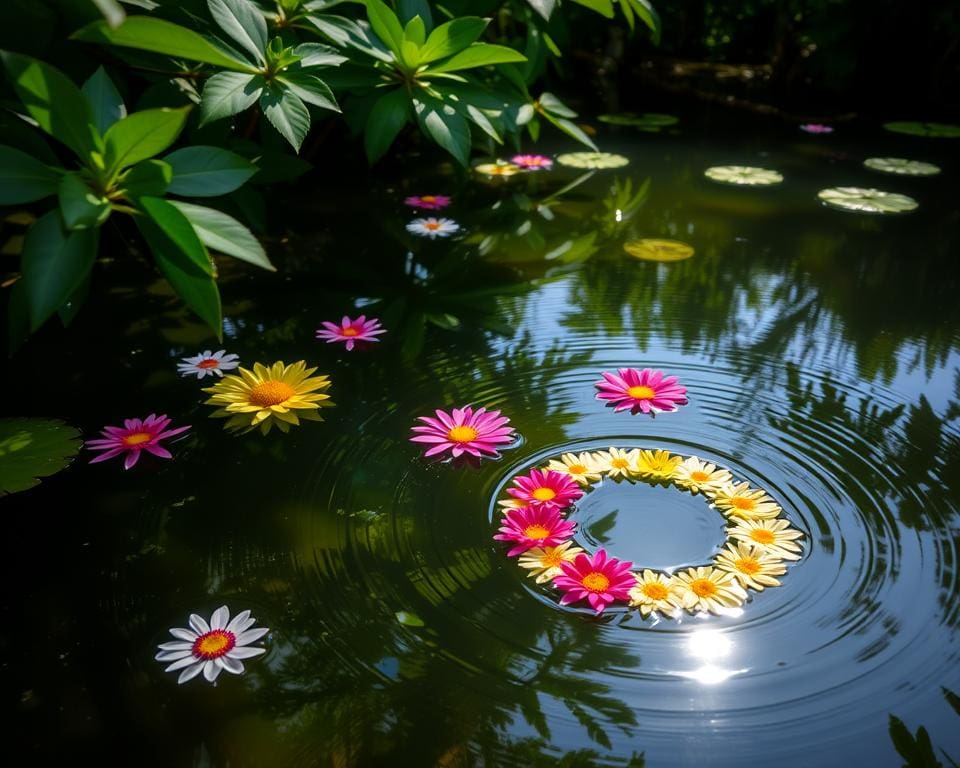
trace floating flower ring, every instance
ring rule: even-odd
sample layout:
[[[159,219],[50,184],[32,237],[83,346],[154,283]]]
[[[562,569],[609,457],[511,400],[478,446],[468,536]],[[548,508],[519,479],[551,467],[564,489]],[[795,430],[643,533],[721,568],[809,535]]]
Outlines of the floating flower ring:
[[[748,599],[748,592],[779,586],[788,562],[801,559],[803,533],[791,527],[780,505],[763,490],[734,480],[730,471],[695,456],[684,457],[661,450],[611,448],[606,451],[563,454],[543,467],[513,477],[506,498],[497,501],[505,513],[494,539],[510,543],[507,557],[518,557],[518,563],[539,584],[548,583],[561,592],[560,605],[587,601],[597,614],[619,601],[639,610],[642,617],[679,618],[684,612],[720,614],[739,607]],[[693,495],[702,494],[728,521],[724,545],[709,564],[683,568],[675,572],[645,568],[609,555],[603,548],[591,554],[572,544],[576,525],[564,516],[594,485],[606,478],[654,484],[667,483]]]

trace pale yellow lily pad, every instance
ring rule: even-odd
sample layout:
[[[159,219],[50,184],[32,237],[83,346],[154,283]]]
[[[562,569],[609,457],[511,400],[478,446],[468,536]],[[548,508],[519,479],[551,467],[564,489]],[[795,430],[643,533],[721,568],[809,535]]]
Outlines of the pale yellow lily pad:
[[[603,152],[576,152],[558,155],[557,162],[562,165],[582,169],[610,169],[622,167],[629,164],[629,159],[623,155]]]
[[[716,166],[706,169],[704,175],[711,180],[726,184],[749,186],[765,186],[778,184],[783,181],[783,176],[778,171],[756,167],[735,165],[728,166]]]
[[[826,205],[840,209],[861,212],[881,214],[903,213],[915,210],[919,205],[916,200],[903,194],[887,192],[871,188],[847,187],[836,187],[822,190],[818,193],[818,198]]]
[[[886,157],[882,158],[868,158],[863,165],[869,169],[891,174],[911,176],[931,176],[939,174],[942,170],[937,166],[929,163],[901,158]]]
[[[685,260],[693,256],[695,252],[694,248],[688,244],[680,241],[665,239],[646,238],[624,242],[623,250],[630,255],[641,260],[659,262],[673,262]]]

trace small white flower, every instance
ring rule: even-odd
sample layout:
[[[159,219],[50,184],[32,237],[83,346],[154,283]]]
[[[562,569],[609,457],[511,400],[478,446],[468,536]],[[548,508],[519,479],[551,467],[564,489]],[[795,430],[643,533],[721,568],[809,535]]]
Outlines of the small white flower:
[[[208,375],[215,375],[222,378],[222,371],[236,369],[239,364],[237,354],[226,354],[224,349],[213,353],[207,350],[196,356],[183,358],[183,362],[178,363],[178,372],[184,377],[195,373],[199,380]]]
[[[406,225],[406,228],[410,233],[428,237],[434,239],[437,237],[446,237],[460,230],[460,225],[451,219],[445,218],[428,217],[430,218],[418,218],[413,220]]]
[[[213,683],[223,669],[233,674],[243,674],[244,666],[241,660],[257,656],[266,652],[266,648],[249,646],[269,632],[267,628],[249,629],[257,621],[250,617],[250,610],[244,610],[230,622],[228,607],[222,606],[212,614],[209,624],[197,614],[191,614],[189,621],[190,629],[172,627],[169,631],[178,641],[160,644],[155,660],[165,663],[172,662],[164,670],[168,672],[182,670],[178,678],[178,685],[187,682],[202,672],[207,681]]]

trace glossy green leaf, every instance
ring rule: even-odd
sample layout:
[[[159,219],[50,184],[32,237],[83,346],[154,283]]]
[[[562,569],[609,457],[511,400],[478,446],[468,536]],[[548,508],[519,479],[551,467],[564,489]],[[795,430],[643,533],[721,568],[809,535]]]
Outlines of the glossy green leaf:
[[[393,62],[394,58],[385,44],[368,28],[361,27],[355,20],[333,15],[323,15],[311,14],[306,18],[324,36],[338,45],[345,48],[352,48],[384,62]]]
[[[256,166],[237,154],[213,146],[192,146],[177,150],[163,158],[172,167],[172,178],[168,191],[173,194],[187,196],[212,197],[229,193],[240,187],[258,171]]]
[[[401,23],[407,23],[416,16],[419,16],[423,22],[427,32],[433,27],[433,21],[432,14],[428,0],[400,0],[397,4],[398,12]]]
[[[247,0],[207,0],[207,5],[214,20],[223,31],[257,62],[261,64],[265,63],[264,53],[268,40],[267,24],[260,10]]]
[[[127,114],[126,108],[122,99],[114,84],[101,65],[95,72],[83,85],[81,90],[90,106],[94,122],[98,131],[103,134],[115,123],[124,118]]]
[[[399,58],[403,39],[403,29],[395,13],[381,0],[366,0],[367,16],[373,30],[394,55]]]
[[[518,63],[526,61],[526,57],[515,50],[504,46],[476,43],[437,65],[429,67],[429,73],[444,73],[490,65],[505,63]]]
[[[654,7],[648,0],[619,0],[626,16],[629,9],[640,18],[649,29],[651,33],[651,38],[655,45],[660,42],[661,28],[661,22],[659,16]]]
[[[0,205],[11,205],[32,202],[57,193],[60,176],[57,171],[43,164],[24,152],[9,146],[0,145]]]
[[[546,111],[557,117],[573,118],[577,118],[577,113],[569,108],[553,94],[548,92],[543,92],[538,100],[540,106]]]
[[[260,99],[260,105],[266,117],[282,136],[298,151],[310,127],[310,115],[303,101],[289,89],[281,89],[273,88],[265,91]]]
[[[232,256],[270,271],[275,271],[260,243],[247,227],[232,217],[216,209],[179,201],[172,201],[173,205],[185,215],[204,244],[212,250]]]
[[[165,150],[177,139],[185,124],[190,107],[174,109],[165,108],[145,110],[134,113],[114,124],[105,135],[105,158],[108,171],[112,172],[135,164],[143,160],[148,159]]]
[[[255,67],[234,52],[187,28],[158,18],[144,15],[129,16],[119,27],[113,29],[105,22],[95,22],[80,29],[70,37],[74,39],[106,45],[117,45],[210,64],[232,70],[251,73],[256,71]]]
[[[598,148],[591,138],[578,126],[571,121],[565,118],[557,118],[548,113],[543,116],[556,127],[570,137],[594,150],[598,150]]]
[[[120,184],[125,196],[133,201],[145,196],[156,197],[162,196],[169,189],[173,175],[173,170],[167,162],[155,159],[149,159],[141,162],[132,167],[124,176]]]
[[[92,1],[106,21],[112,27],[118,27],[126,17],[126,14],[121,4],[116,0],[92,0]]]
[[[398,611],[394,613],[397,621],[404,626],[420,628],[425,626],[425,622],[415,613],[408,611]]]
[[[317,43],[303,43],[293,48],[293,53],[300,58],[299,67],[304,68],[324,66],[338,66],[348,60],[333,47]]]
[[[221,72],[210,77],[203,88],[200,105],[201,113],[201,125],[240,113],[254,104],[262,94],[264,81],[259,76],[234,72]]]
[[[325,109],[337,112],[341,111],[337,103],[336,98],[330,88],[317,76],[303,72],[293,71],[276,80],[304,102]]]
[[[99,196],[92,191],[79,172],[71,172],[63,175],[58,188],[58,201],[64,225],[70,230],[77,230],[100,226],[104,222],[111,212],[110,202],[107,198]]]
[[[383,156],[403,127],[409,121],[410,113],[410,102],[406,93],[401,88],[389,92],[379,98],[372,109],[368,117],[364,133],[365,147],[368,159],[371,163],[375,162]]]
[[[468,164],[471,141],[469,126],[465,118],[452,107],[430,96],[421,96],[414,99],[414,106],[418,120],[423,131],[448,152],[464,167]]]
[[[78,88],[61,72],[43,62],[21,55],[4,51],[0,55],[16,91],[24,105],[27,113],[43,131],[60,141],[84,160],[102,148],[102,142],[94,126],[93,116],[86,99]]]
[[[194,269],[209,275],[215,272],[208,253],[189,221],[171,202],[157,197],[145,197],[138,201],[139,207],[170,243]],[[137,217],[138,223],[142,217]]]
[[[68,233],[62,228],[59,211],[55,210],[49,212],[35,222],[28,232],[24,244],[22,259],[22,283],[29,308],[30,329],[36,330],[65,303],[82,282],[90,270],[96,257],[98,242],[98,229],[89,229]]]
[[[419,16],[415,16],[407,22],[404,28],[404,37],[405,41],[411,43],[416,47],[422,46],[426,40],[426,29],[423,19]]]
[[[4,495],[26,490],[39,484],[42,478],[48,477],[61,471],[70,465],[82,446],[80,431],[58,419],[34,418],[1,418],[0,423],[0,494]]]
[[[613,0],[573,0],[573,2],[588,8],[610,19],[614,18],[614,11]]]
[[[456,53],[466,48],[475,42],[487,27],[488,20],[477,17],[462,17],[440,25],[430,34],[420,53],[421,59],[424,63],[435,61]]]

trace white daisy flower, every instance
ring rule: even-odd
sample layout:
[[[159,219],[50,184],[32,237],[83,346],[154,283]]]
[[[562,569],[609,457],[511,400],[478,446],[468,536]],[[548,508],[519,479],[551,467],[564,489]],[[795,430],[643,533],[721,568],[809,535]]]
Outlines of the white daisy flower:
[[[460,226],[453,219],[443,218],[430,217],[426,218],[418,218],[413,220],[406,225],[406,228],[410,233],[428,237],[432,239],[439,237],[446,237],[460,230]]]
[[[236,369],[239,364],[237,354],[227,354],[224,349],[214,353],[207,349],[199,355],[183,358],[183,362],[177,364],[178,372],[184,377],[195,373],[199,380],[208,375],[215,375],[222,378],[222,371]]]
[[[223,669],[235,675],[244,673],[244,666],[241,660],[254,657],[266,652],[266,648],[249,646],[269,632],[267,628],[249,629],[257,621],[250,617],[250,610],[244,610],[230,622],[228,607],[222,606],[212,614],[209,624],[197,614],[191,614],[189,621],[190,629],[172,627],[169,631],[178,641],[159,644],[156,660],[164,663],[171,662],[164,670],[170,672],[181,670],[177,684],[185,683],[201,673],[207,681],[213,683]]]

